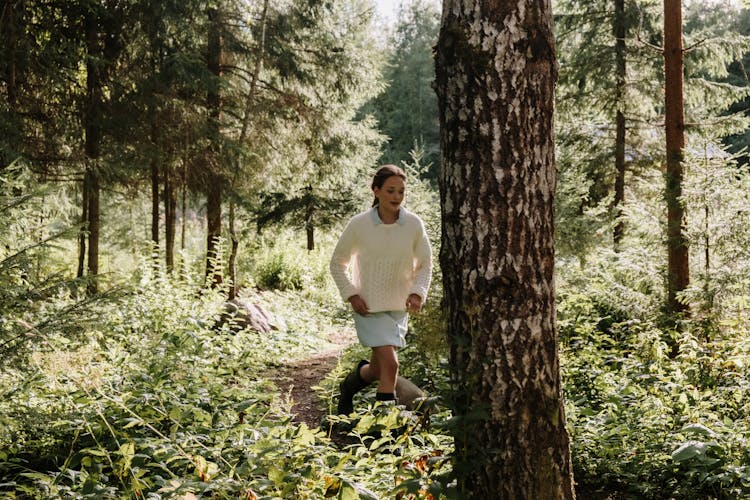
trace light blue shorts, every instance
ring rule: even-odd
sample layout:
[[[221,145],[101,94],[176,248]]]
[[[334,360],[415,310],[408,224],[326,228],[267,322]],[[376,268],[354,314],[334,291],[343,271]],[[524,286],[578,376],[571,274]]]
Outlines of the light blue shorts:
[[[354,313],[355,326],[358,338],[361,344],[366,347],[374,347],[390,345],[404,348],[408,322],[408,313],[404,311],[386,311],[384,312],[377,312],[364,316]]]

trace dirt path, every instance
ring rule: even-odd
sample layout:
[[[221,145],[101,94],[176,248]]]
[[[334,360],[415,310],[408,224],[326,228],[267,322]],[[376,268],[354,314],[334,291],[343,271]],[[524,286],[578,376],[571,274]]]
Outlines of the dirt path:
[[[355,340],[353,332],[342,332],[328,338],[333,347],[281,368],[272,376],[281,394],[290,396],[293,403],[292,410],[296,422],[305,423],[311,428],[316,428],[320,425],[322,417],[326,414],[328,409],[324,406],[324,402],[319,399],[318,394],[310,388],[316,386],[328,373],[334,369],[343,350]]]

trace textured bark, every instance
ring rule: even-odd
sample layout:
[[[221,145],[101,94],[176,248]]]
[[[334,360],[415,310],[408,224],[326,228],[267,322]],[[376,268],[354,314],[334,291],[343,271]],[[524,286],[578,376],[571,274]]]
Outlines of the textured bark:
[[[622,219],[622,206],[624,202],[624,192],[626,168],[625,157],[626,122],[623,110],[625,106],[626,64],[626,53],[625,37],[626,33],[625,14],[625,0],[615,0],[614,34],[615,38],[616,80],[615,95],[616,113],[615,168],[614,198],[613,202],[614,208],[615,225],[613,231],[614,250],[618,250],[624,233],[624,223]]]
[[[555,175],[553,132],[553,101],[556,70],[550,0],[483,1],[479,0],[445,0],[436,57],[436,88],[440,109],[442,170],[441,177],[442,248],[440,253],[447,310],[456,411],[463,423],[455,434],[456,473],[461,497],[476,499],[574,499],[571,459],[561,391],[554,300],[554,203]]]
[[[681,200],[682,192],[685,133],[683,86],[683,61],[681,0],[664,0],[664,51],[665,97],[666,165],[667,236],[668,258],[668,306],[671,313],[687,313],[688,305],[678,302],[677,295],[689,286],[689,267],[687,239],[684,231],[685,213]]]

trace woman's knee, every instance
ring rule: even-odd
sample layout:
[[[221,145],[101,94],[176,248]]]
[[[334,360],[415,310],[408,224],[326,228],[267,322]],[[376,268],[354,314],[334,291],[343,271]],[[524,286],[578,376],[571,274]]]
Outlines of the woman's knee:
[[[386,370],[390,372],[394,370],[398,370],[399,364],[395,349],[391,346],[382,346],[374,349],[376,364],[378,371],[382,370]]]

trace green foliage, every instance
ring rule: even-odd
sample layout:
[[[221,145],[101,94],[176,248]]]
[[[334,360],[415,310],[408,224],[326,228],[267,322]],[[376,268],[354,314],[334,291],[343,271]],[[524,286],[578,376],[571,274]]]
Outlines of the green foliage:
[[[658,298],[643,285],[644,274],[636,264],[623,270],[624,257],[620,254],[617,259],[589,262],[586,271],[566,266],[558,297],[558,320],[562,350],[561,363],[576,479],[583,491],[603,491],[641,498],[739,498],[750,494],[745,441],[750,431],[750,422],[747,418],[747,390],[748,322],[726,322],[716,337],[706,342],[701,322],[685,323],[683,332],[664,332],[659,326]],[[679,356],[670,359],[665,335],[673,335],[679,346]],[[605,275],[614,281],[603,282]]]
[[[691,214],[687,232],[693,252],[694,268],[692,284],[683,299],[696,306],[695,317],[703,322],[706,335],[710,336],[729,311],[726,303],[750,295],[750,183],[750,175],[746,168],[737,166],[737,159],[716,146],[711,140],[705,139],[702,150],[693,152],[686,157],[687,175],[683,199]]]
[[[207,292],[197,298],[193,290],[167,279],[147,265],[131,292],[97,311],[99,320],[83,344],[34,354],[33,375],[15,386],[0,403],[0,473],[4,479],[0,492],[32,497],[168,497],[190,493],[222,498],[241,495],[253,498],[321,498],[329,494],[342,498],[383,498],[401,491],[416,493],[424,489],[437,494],[445,488],[450,439],[427,429],[431,421],[439,422],[446,415],[419,415],[388,407],[374,408],[362,405],[358,419],[351,422],[347,446],[339,449],[322,430],[293,423],[286,404],[269,381],[275,368],[319,347],[333,327],[334,314],[297,294],[255,293],[251,298],[276,314],[280,308],[285,319],[276,330],[263,336],[251,331],[232,332],[212,327],[219,313],[220,297]]]
[[[431,296],[420,314],[411,316],[409,323],[409,334],[407,338],[407,346],[399,352],[400,364],[399,373],[408,378],[429,395],[444,395],[450,389],[446,375],[449,348],[444,315],[440,299],[435,290],[432,290]]]
[[[634,199],[653,208],[663,203],[660,192],[653,198],[643,198],[631,188],[647,170],[658,171],[663,163],[663,92],[660,84],[663,80],[663,63],[660,51],[652,49],[662,46],[663,4],[649,0],[625,0],[623,13],[626,73],[619,87],[616,69],[616,41],[613,29],[616,22],[614,4],[588,0],[564,0],[556,4],[555,24],[560,74],[556,98],[556,122],[558,182],[556,201],[558,249],[565,256],[575,256],[582,260],[601,243],[610,239],[616,213],[613,209],[615,134],[615,114],[622,111],[626,124],[625,147],[625,201],[630,204]],[[741,69],[742,56],[750,47],[748,38],[731,19],[735,16],[738,24],[747,15],[728,3],[711,4],[710,9],[702,2],[693,2],[685,8],[685,108],[689,150],[699,147],[709,135],[716,143],[733,134],[738,145],[747,127],[747,118],[739,112],[748,92],[747,79]],[[627,212],[622,219],[626,231],[640,231],[640,220],[630,220]],[[654,176],[661,190],[665,182]],[[734,77],[728,78],[732,64]]]
[[[0,173],[0,212],[4,213],[0,221],[0,356],[7,360],[0,371],[24,373],[27,367],[27,356],[36,349],[49,349],[61,342],[74,342],[82,337],[82,329],[93,319],[90,306],[98,299],[76,299],[81,283],[66,277],[65,267],[49,260],[47,256],[55,253],[62,240],[76,234],[77,228],[65,227],[62,222],[67,205],[64,195],[50,186],[34,182],[32,173],[23,163],[15,162]],[[60,333],[64,337],[58,338],[51,333]]]
[[[402,160],[399,164],[407,175],[406,199],[405,204],[424,221],[427,233],[433,248],[438,248],[440,234],[440,207],[438,194],[433,183],[428,180],[428,172],[433,168],[433,164],[427,161],[424,148],[415,143],[408,154],[408,160]]]
[[[257,281],[259,286],[266,289],[292,290],[301,289],[303,285],[303,280],[306,276],[304,271],[299,262],[287,256],[289,254],[279,251],[270,254],[262,260],[256,264]]]
[[[729,64],[727,68],[728,74],[726,80],[729,83],[739,86],[748,86],[748,78],[746,69],[750,63],[750,53],[744,52],[741,57]],[[724,138],[723,141],[729,148],[732,153],[740,155],[739,161],[743,164],[747,164],[747,160],[746,151],[749,144],[750,134],[749,136],[746,129],[737,133]],[[739,13],[735,13],[731,17],[733,24],[733,31],[743,35],[750,35],[750,10],[744,8]],[[745,98],[732,104],[729,110],[731,113],[742,112],[747,117],[749,100],[746,96]]]
[[[135,2],[68,2],[52,10],[43,2],[34,1],[5,5],[0,25],[3,84],[0,88],[0,130],[8,132],[0,137],[0,170],[18,154],[33,160],[35,174],[60,181],[80,183],[81,172],[94,169],[100,175],[103,208],[124,187],[133,199],[150,181],[157,224],[162,201],[168,228],[175,218],[174,196],[182,187],[204,195],[207,184],[217,189],[221,203],[229,194],[244,207],[257,205],[264,192],[289,192],[308,185],[330,192],[349,192],[352,178],[375,163],[382,140],[371,117],[357,115],[359,108],[382,89],[380,50],[376,50],[368,1],[280,2],[164,2],[144,0]],[[110,229],[120,218],[101,210],[101,247],[142,240],[142,228],[129,228],[129,234],[119,235]],[[221,40],[220,68],[210,68],[206,59],[211,33]],[[193,255],[204,249],[197,245],[186,250]],[[197,210],[203,202],[186,196]],[[86,162],[95,156],[96,165]]]
[[[423,496],[430,492],[437,498],[455,498],[455,486],[452,482],[451,468],[452,437],[445,431],[450,412],[434,404],[434,397],[431,408],[417,412],[413,412],[375,402],[375,387],[370,387],[356,396],[355,401],[356,416],[352,417],[329,415],[328,421],[332,429],[346,430],[349,454],[338,464],[348,475],[363,484],[371,484],[374,492],[388,493],[381,498],[392,498],[396,495],[417,494],[416,498],[430,498]],[[330,397],[337,393],[334,387],[359,359],[368,355],[368,350],[357,345],[347,350],[338,367],[323,381],[319,390]],[[418,361],[407,353],[401,362],[405,366]],[[429,386],[422,386],[430,396]],[[445,371],[437,375],[444,379]],[[373,470],[383,471],[376,475]]]
[[[384,74],[388,87],[369,104],[382,132],[389,138],[384,148],[381,163],[390,163],[398,165],[409,157],[409,152],[416,147],[422,150],[425,163],[431,166],[426,175],[435,181],[439,168],[439,132],[437,98],[431,87],[434,75],[432,48],[436,42],[439,29],[439,12],[434,2],[426,0],[413,0],[401,4],[398,21],[389,44],[392,48]]]
[[[555,201],[557,250],[560,254],[574,256],[583,262],[601,240],[606,238],[612,225],[607,217],[610,195],[603,200],[592,200],[591,194],[595,183],[590,177],[585,163],[581,162],[581,158],[597,154],[593,149],[601,146],[594,141],[579,141],[578,137],[570,147],[562,141],[558,153],[558,184]]]
[[[689,130],[714,137],[725,137],[745,133],[748,127],[748,117],[738,109],[735,103],[741,103],[747,99],[750,88],[746,79],[729,78],[731,63],[742,62],[744,54],[750,52],[750,36],[737,26],[743,15],[735,4],[718,2],[711,10],[698,3],[686,5],[684,28],[686,50],[685,55],[685,70],[690,79],[686,83],[686,120],[692,124]]]
[[[272,224],[285,223],[294,227],[311,230],[329,227],[335,223],[350,216],[355,210],[358,204],[353,192],[335,193],[331,192],[323,193],[311,186],[308,186],[295,196],[289,196],[284,193],[268,193],[260,203],[262,212],[259,216],[257,222],[259,230]]]
[[[311,251],[305,249],[304,235],[298,231],[275,229],[255,241],[253,246],[249,251],[249,256],[241,266],[244,272],[250,277],[249,281],[264,289],[293,290],[306,291],[303,293],[318,294],[322,297],[331,297],[334,292],[328,269],[332,241],[330,235],[322,234],[316,249]]]
[[[361,106],[384,87],[380,75],[387,51],[374,46],[367,1],[271,3],[262,44],[262,2],[217,4],[227,12],[228,67],[220,83],[208,75],[203,60],[206,20],[202,4],[135,3],[122,40],[126,43],[108,88],[102,172],[107,183],[127,186],[103,192],[103,268],[118,292],[82,300],[83,283],[71,279],[79,215],[71,203],[80,193],[40,182],[40,173],[78,175],[81,146],[80,106],[85,75],[81,68],[80,4],[73,2],[49,12],[38,2],[22,2],[23,15],[12,19],[22,36],[0,47],[4,67],[14,61],[22,77],[13,97],[3,85],[0,114],[0,228],[0,496],[86,498],[209,496],[217,498],[456,498],[448,428],[459,425],[439,403],[450,399],[439,265],[440,215],[438,196],[429,180],[436,170],[436,112],[432,107],[430,44],[437,32],[437,13],[423,1],[406,5],[392,42],[396,44],[385,72],[391,85],[369,108]],[[745,169],[715,145],[727,132],[744,141],[743,120],[716,118],[733,100],[743,98],[730,111],[741,110],[747,99],[736,87],[748,84],[743,71],[747,10],[734,17],[726,8],[694,3],[686,12],[690,131],[683,202],[687,206],[693,283],[682,299],[690,302],[694,316],[665,331],[661,308],[665,280],[660,135],[656,127],[661,110],[660,59],[646,44],[660,45],[659,1],[627,1],[627,195],[623,210],[628,226],[619,252],[610,251],[614,80],[611,11],[590,0],[556,2],[560,68],[558,103],[557,282],[558,328],[576,479],[582,490],[638,498],[749,498],[750,374],[749,180]],[[433,286],[423,314],[412,316],[407,347],[400,352],[401,372],[426,390],[434,407],[414,413],[372,403],[372,388],[358,395],[354,418],[329,416],[330,427],[311,429],[293,422],[289,402],[271,382],[279,367],[329,347],[328,336],[350,327],[348,313],[327,274],[334,235],[319,232],[313,252],[305,250],[305,208],[316,207],[315,228],[344,220],[349,207],[332,195],[343,193],[352,206],[369,204],[368,180],[383,137],[376,130],[375,117],[390,138],[384,159],[403,165],[408,175],[406,206],[424,219],[435,255]],[[202,189],[200,170],[208,168],[205,91],[218,82],[223,92],[221,150],[232,199],[238,206],[240,296],[269,310],[275,330],[263,335],[218,325],[223,290],[203,291],[201,202],[187,198],[186,245],[178,278],[155,265],[146,224],[151,206],[138,192],[150,160],[158,160],[160,174]],[[315,391],[333,409],[339,379],[368,351],[355,345]],[[256,236],[256,213],[295,214],[295,230],[269,226]],[[8,163],[19,149],[33,159],[33,169]],[[666,341],[674,339],[680,352],[670,359]]]
[[[239,193],[252,195],[258,192],[285,193],[287,198],[294,198],[292,194],[311,186],[329,198],[331,194],[351,191],[356,180],[376,162],[383,139],[371,117],[358,112],[362,105],[382,89],[382,57],[372,34],[372,13],[366,0],[357,1],[311,2],[300,1],[270,4],[265,50],[268,54],[261,77],[263,83],[258,89],[265,101],[262,105],[253,104],[253,123],[266,124],[266,128],[260,130],[254,125],[253,148],[244,160],[256,167],[251,177],[238,181],[242,188]],[[259,207],[258,213],[267,214],[266,207]],[[249,95],[251,102],[258,98]]]

